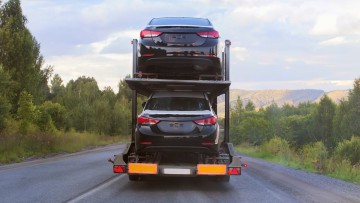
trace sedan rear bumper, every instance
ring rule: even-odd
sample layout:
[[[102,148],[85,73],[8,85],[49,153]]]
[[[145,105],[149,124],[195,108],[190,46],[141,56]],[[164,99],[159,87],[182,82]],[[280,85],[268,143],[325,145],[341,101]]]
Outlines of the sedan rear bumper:
[[[219,143],[215,143],[215,141],[218,141],[217,136],[217,131],[212,134],[207,136],[154,136],[144,135],[140,133],[137,134],[137,139],[138,139],[137,143],[138,147],[137,148],[139,152],[189,152],[200,153],[217,154],[219,149],[220,145]]]

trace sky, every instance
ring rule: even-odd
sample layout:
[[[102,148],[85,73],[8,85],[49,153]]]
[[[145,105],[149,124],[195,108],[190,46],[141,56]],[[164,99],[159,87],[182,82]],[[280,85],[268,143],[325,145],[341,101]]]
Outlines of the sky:
[[[353,80],[360,77],[360,0],[313,0],[309,1],[297,0],[186,0],[179,1],[161,0],[85,0],[81,1],[67,0],[22,0],[23,13],[28,19],[28,27],[37,40],[41,45],[41,51],[46,61],[46,65],[54,66],[54,74],[59,74],[63,80],[65,85],[70,80],[82,76],[95,77],[101,90],[108,85],[117,93],[119,81],[132,72],[132,51],[131,40],[139,37],[140,32],[153,17],[162,17],[183,16],[208,18],[219,32],[222,40],[228,39],[232,41],[230,58],[231,62],[230,79],[232,83],[231,88],[252,90],[267,89],[320,89],[328,91],[352,88]]]

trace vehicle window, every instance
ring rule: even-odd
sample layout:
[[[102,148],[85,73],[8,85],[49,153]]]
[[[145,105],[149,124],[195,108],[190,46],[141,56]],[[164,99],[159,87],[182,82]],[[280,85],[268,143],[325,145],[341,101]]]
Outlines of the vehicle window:
[[[196,18],[155,18],[150,21],[149,25],[185,25],[204,26],[211,26],[211,25],[210,21],[206,19]]]
[[[174,97],[163,97],[161,98],[153,98],[148,101],[146,106],[145,109],[148,110],[153,110],[184,111],[195,111],[210,110],[209,104],[208,104],[207,100],[199,98]]]

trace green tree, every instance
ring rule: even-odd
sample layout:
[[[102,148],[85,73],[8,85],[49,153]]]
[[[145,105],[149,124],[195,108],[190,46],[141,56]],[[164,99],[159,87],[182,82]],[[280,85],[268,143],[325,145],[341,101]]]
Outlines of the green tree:
[[[64,90],[65,88],[63,84],[62,85],[63,81],[61,78],[58,74],[55,74],[52,79],[51,82],[51,87],[50,92],[51,94],[51,98],[57,100],[58,98]]]
[[[26,134],[30,129],[31,125],[33,121],[35,111],[35,107],[32,101],[32,95],[26,92],[26,91],[22,91],[20,95],[18,112],[17,113],[18,117],[20,120],[21,121],[20,128],[21,133]]]
[[[230,115],[230,127],[229,132],[230,130],[231,138],[232,142],[239,143],[242,141],[246,141],[241,137],[240,133],[240,129],[241,115],[243,114],[244,110],[242,101],[240,97],[238,97],[236,102],[234,106],[232,108],[231,106]]]
[[[245,112],[241,121],[240,126],[240,139],[239,143],[244,142],[248,142],[253,145],[259,145],[268,140],[269,138],[269,134],[268,129],[269,123],[264,117],[264,116],[256,112]]]
[[[345,100],[341,100],[339,104],[336,108],[333,124],[333,132],[336,144],[346,139],[350,139],[352,135],[352,130],[350,126],[351,124],[349,110],[350,112],[350,107],[349,102]]]
[[[53,124],[58,130],[65,129],[66,115],[66,111],[65,107],[58,103],[54,103],[50,101],[46,101],[38,108],[42,110],[40,111],[43,112],[50,116],[51,120],[53,123]]]
[[[326,95],[321,98],[318,108],[317,109],[317,110],[315,118],[315,134],[317,141],[322,141],[327,148],[331,150],[335,147],[336,143],[335,144],[335,139],[333,136],[333,122],[335,114],[336,106],[334,102]]]
[[[255,105],[251,100],[249,101],[248,101],[245,107],[245,110],[248,111],[255,111]]]
[[[67,129],[72,128],[72,127],[79,131],[96,131],[95,122],[96,124],[96,115],[94,109],[94,105],[97,100],[101,97],[101,92],[98,87],[96,79],[83,76],[74,81],[72,80],[68,82],[64,91],[60,104],[62,104],[67,110],[69,112],[67,116]]]
[[[123,97],[116,101],[113,112],[114,112],[113,116],[112,121],[114,132],[115,134],[122,135],[127,135],[131,134],[131,103],[125,98]]]
[[[8,99],[9,85],[10,87],[11,83],[9,75],[5,72],[0,63],[0,132],[4,127],[5,129],[5,121],[9,114],[9,113],[11,106],[11,105]]]
[[[313,135],[313,131],[312,124],[314,119],[312,114],[306,115],[299,115],[293,114],[295,115],[285,116],[281,117],[280,122],[281,130],[280,130],[278,135],[282,138],[288,141],[293,147],[298,148],[299,148],[308,143],[314,142],[315,140]]]
[[[132,97],[132,91],[129,87],[125,80],[125,79],[121,80],[120,79],[119,86],[118,84],[119,90],[117,96],[118,99],[123,98],[121,97],[128,99],[126,100],[131,101]],[[130,75],[127,75],[126,78],[130,78]]]
[[[94,104],[94,113],[96,121],[94,124],[95,130],[101,135],[106,134],[110,134],[111,128],[112,106],[111,108],[110,103],[110,101],[103,97],[103,98],[97,100]]]
[[[27,20],[25,16],[22,13],[20,0],[9,0],[1,7],[0,14],[0,62],[3,66],[4,70],[9,72],[11,79],[16,84],[13,89],[14,93],[10,99],[12,104],[13,112],[16,112],[18,105],[18,101],[20,96],[20,92],[24,90],[33,95],[35,104],[39,104],[47,98],[49,91],[47,84],[47,81],[52,71],[52,67],[42,68],[44,62],[40,52],[40,45],[32,35],[26,26]]]
[[[352,90],[350,90],[348,99],[349,103],[349,119],[350,123],[349,127],[351,130],[352,135],[360,136],[360,78],[356,79],[355,79]]]
[[[278,107],[278,105],[277,104],[273,102],[272,104],[265,108],[265,118],[269,123],[269,131],[270,137],[271,137],[282,134],[281,133],[281,127],[280,120],[282,116],[282,109]]]

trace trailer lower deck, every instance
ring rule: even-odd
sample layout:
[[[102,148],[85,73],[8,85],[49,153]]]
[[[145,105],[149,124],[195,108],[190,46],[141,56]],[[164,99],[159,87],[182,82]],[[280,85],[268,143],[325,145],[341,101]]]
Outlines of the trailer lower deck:
[[[229,181],[231,175],[241,175],[241,168],[247,165],[241,164],[241,157],[235,155],[232,144],[231,143],[223,144],[219,154],[210,156],[210,155],[198,153],[169,152],[165,153],[161,152],[144,154],[136,154],[134,151],[134,143],[128,143],[127,146],[123,152],[115,156],[113,163],[113,169],[114,173],[127,173],[130,180],[138,180],[146,176],[156,175],[159,176],[177,176],[182,177],[186,176],[189,177],[204,176],[215,177],[219,180],[224,181]]]

